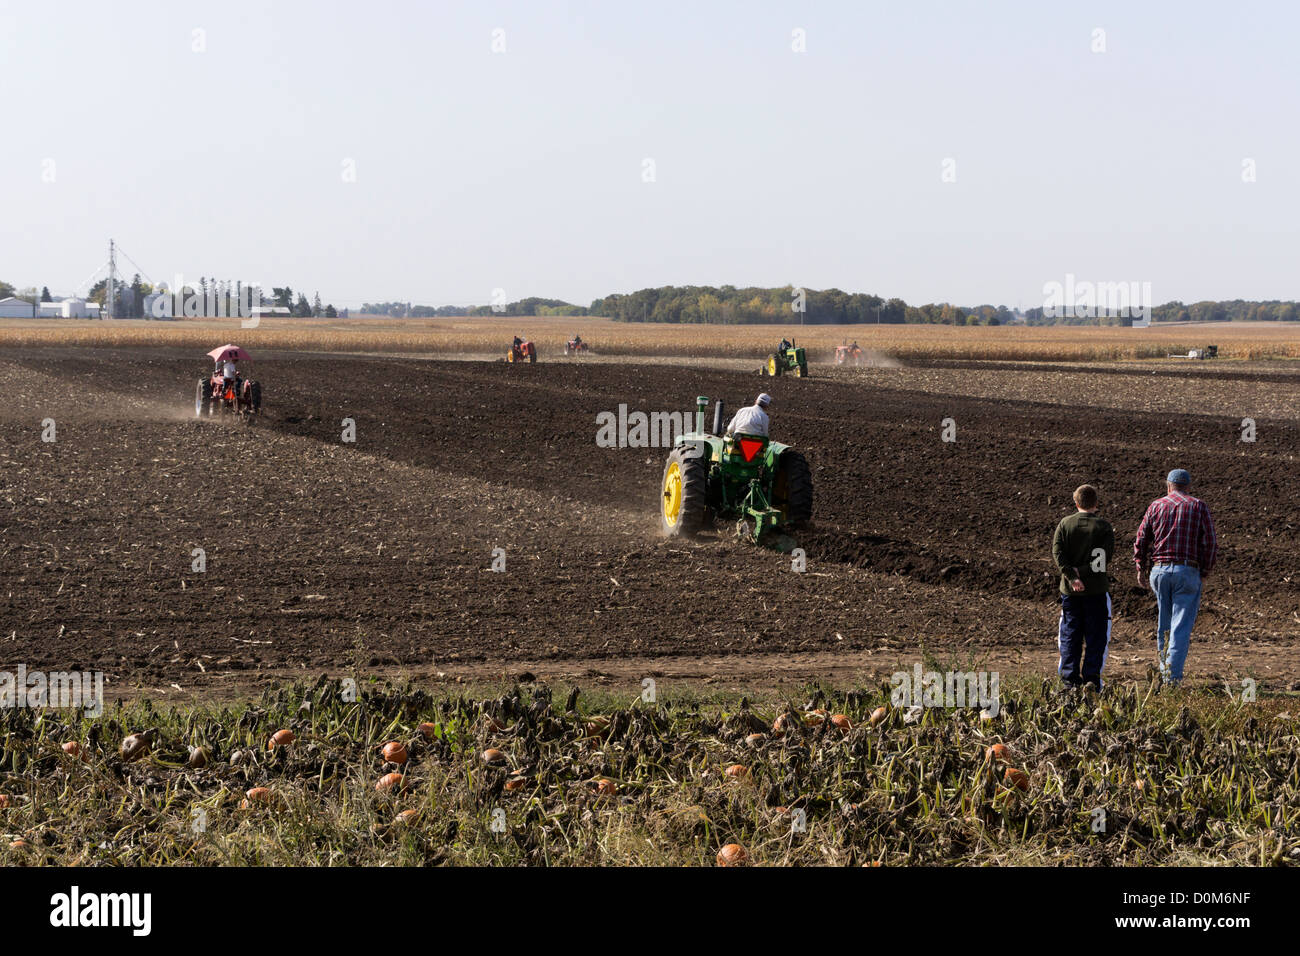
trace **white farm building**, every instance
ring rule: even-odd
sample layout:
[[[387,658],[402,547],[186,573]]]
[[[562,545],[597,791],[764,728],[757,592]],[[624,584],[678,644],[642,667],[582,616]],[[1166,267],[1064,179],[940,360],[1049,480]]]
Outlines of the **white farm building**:
[[[33,304],[28,301],[12,296],[0,299],[0,318],[30,318],[34,316]]]
[[[96,303],[73,297],[54,301],[37,303],[36,317],[45,318],[100,318],[100,306]],[[30,318],[34,316],[33,306],[31,302],[12,296],[0,300],[0,318]]]

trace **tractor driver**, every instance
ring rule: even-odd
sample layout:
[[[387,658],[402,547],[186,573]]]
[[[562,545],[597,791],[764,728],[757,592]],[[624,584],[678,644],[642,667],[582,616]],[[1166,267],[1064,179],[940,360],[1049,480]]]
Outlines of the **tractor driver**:
[[[783,338],[781,342],[779,347],[779,351],[783,353],[790,349],[792,345],[788,339]]]
[[[728,435],[737,434],[743,434],[769,437],[769,416],[767,410],[772,399],[768,393],[761,393],[757,398],[754,405],[742,408],[734,416],[726,430]]]
[[[229,354],[225,359],[223,364],[222,362],[223,394],[226,388],[234,388],[237,393],[238,372],[237,365],[233,354]]]

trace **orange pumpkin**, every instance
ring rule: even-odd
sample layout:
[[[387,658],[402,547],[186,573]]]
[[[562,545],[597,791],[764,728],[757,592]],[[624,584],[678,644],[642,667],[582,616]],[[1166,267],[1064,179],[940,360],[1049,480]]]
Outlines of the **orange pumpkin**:
[[[291,730],[286,729],[282,729],[273,734],[270,739],[268,745],[268,750],[274,749],[280,746],[287,746],[293,744],[297,738]]]
[[[522,789],[526,782],[526,778],[519,776],[508,778],[504,785],[504,789],[509,792],[514,792]]]
[[[880,706],[873,711],[869,718],[871,725],[877,725],[883,721],[888,715],[888,709],[884,706]]]
[[[374,789],[379,792],[386,792],[396,789],[404,789],[405,785],[404,776],[399,773],[394,772],[383,775],[377,782]]]
[[[607,778],[601,778],[595,782],[596,790],[599,795],[610,796],[614,795],[618,791],[615,782]]]
[[[418,726],[417,730],[427,739],[431,739],[435,736],[437,727],[434,723],[428,722],[421,722]]]
[[[749,771],[746,766],[739,764],[734,764],[727,767],[725,772],[727,776],[737,779],[744,779],[748,777]]]
[[[500,750],[493,748],[489,748],[483,752],[482,759],[490,765],[501,765],[506,763],[506,755]]]
[[[990,761],[1005,761],[1009,755],[1009,749],[1004,743],[996,743],[986,748],[986,759]]]
[[[272,791],[266,787],[255,787],[246,791],[245,798],[241,801],[240,808],[244,810],[250,809],[255,805],[269,805],[272,800]]]
[[[84,763],[90,759],[88,754],[79,742],[73,741],[68,741],[61,746],[64,753],[72,757],[81,759]]]
[[[831,724],[843,733],[848,733],[852,728],[852,724],[850,719],[847,715],[841,714],[836,714],[831,717]]]
[[[748,861],[748,854],[744,847],[739,844],[732,843],[723,846],[717,855],[716,861],[718,866],[744,866]]]
[[[121,746],[121,755],[123,760],[129,762],[147,755],[151,748],[151,736],[147,733],[136,733],[125,738]]]
[[[386,762],[397,764],[403,764],[407,762],[408,756],[407,750],[402,743],[396,741],[392,741],[385,744],[382,749],[382,756]]]
[[[1030,779],[1027,773],[1021,770],[1011,767],[1007,767],[1004,774],[1004,781],[1010,786],[1012,786],[1022,791],[1028,791],[1030,786]]]

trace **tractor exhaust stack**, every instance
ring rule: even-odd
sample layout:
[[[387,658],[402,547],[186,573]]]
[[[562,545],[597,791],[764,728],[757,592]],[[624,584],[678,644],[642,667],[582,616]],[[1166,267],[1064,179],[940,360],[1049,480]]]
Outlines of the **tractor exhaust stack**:
[[[696,434],[701,434],[703,431],[704,417],[704,413],[708,403],[708,396],[697,396],[696,403],[695,430]]]
[[[724,401],[719,399],[715,405],[714,414],[712,435],[719,436],[723,434],[725,411]]]

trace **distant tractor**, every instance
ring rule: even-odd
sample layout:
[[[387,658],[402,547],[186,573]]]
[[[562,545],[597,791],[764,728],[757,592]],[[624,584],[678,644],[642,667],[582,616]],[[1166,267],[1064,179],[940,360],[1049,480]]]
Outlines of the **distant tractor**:
[[[1217,345],[1209,345],[1203,348],[1194,348],[1189,350],[1185,356],[1181,353],[1168,355],[1171,358],[1185,358],[1193,360],[1200,360],[1213,359],[1218,357],[1218,349]]]
[[[793,341],[782,343],[781,347],[769,356],[764,370],[768,376],[778,377],[788,372],[797,377],[808,377],[808,367],[804,348],[796,346]]]
[[[863,354],[863,350],[855,343],[852,345],[841,345],[836,347],[835,360],[835,365],[841,365],[850,364],[857,366],[861,364]]]
[[[590,351],[590,344],[582,340],[580,336],[576,335],[574,338],[566,342],[564,353],[567,356],[574,355]]]
[[[697,398],[695,431],[678,436],[664,468],[660,504],[661,530],[670,537],[696,533],[711,526],[716,519],[737,521],[737,532],[757,542],[770,531],[795,531],[810,523],[813,511],[813,483],[810,469],[803,454],[789,446],[769,440],[765,435],[724,435],[724,402],[716,402],[712,433],[703,430],[707,396]]]
[[[207,354],[217,363],[215,369],[199,378],[195,395],[195,417],[207,417],[226,414],[237,415],[251,423],[260,413],[262,393],[260,383],[237,372],[233,379],[226,379],[222,372],[222,364],[228,359],[234,361],[250,361],[251,357],[244,349],[228,344]]]
[[[536,347],[530,340],[524,340],[516,337],[506,357],[506,361],[510,363],[520,363],[524,362],[535,363],[537,358]]]

